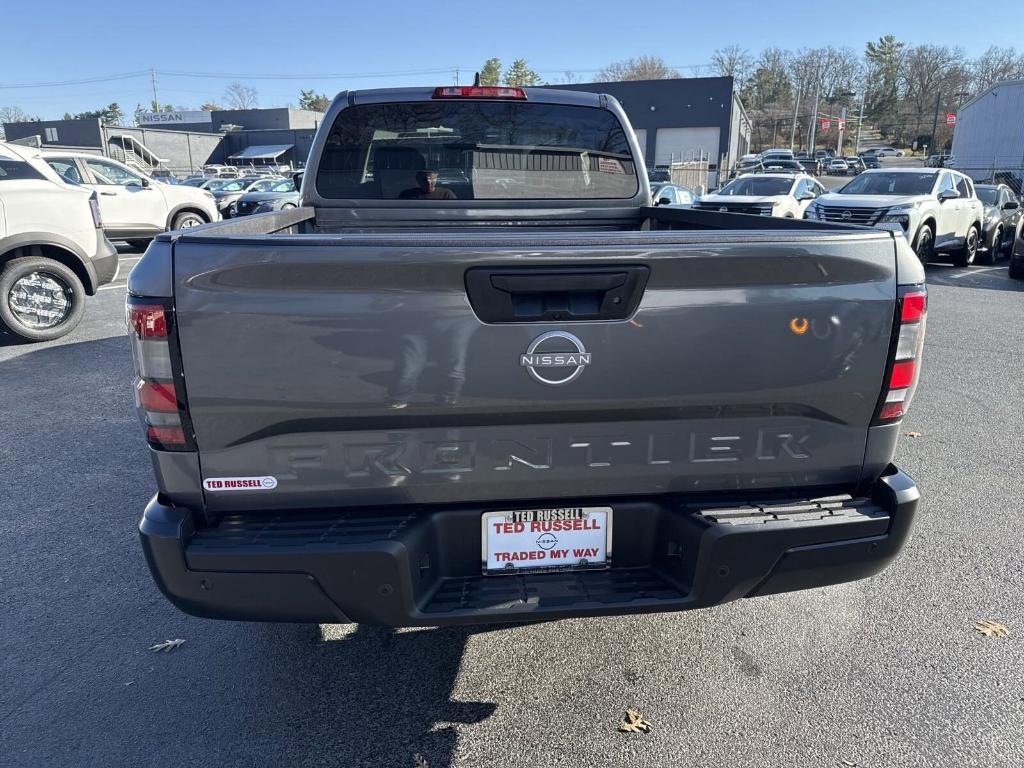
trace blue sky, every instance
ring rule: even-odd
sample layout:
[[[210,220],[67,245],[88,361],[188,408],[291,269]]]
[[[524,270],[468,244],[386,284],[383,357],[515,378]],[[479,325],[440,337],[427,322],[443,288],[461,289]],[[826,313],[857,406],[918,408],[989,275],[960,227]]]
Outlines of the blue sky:
[[[11,1],[3,11],[4,43],[0,58],[0,106],[13,105],[46,119],[118,102],[127,114],[151,98],[149,74],[57,87],[10,88],[14,84],[90,79],[156,69],[159,100],[194,107],[207,100],[220,100],[226,85],[236,79],[257,88],[260,106],[295,104],[301,87],[331,94],[349,88],[447,84],[458,66],[464,83],[487,57],[497,56],[507,63],[520,55],[549,80],[559,79],[567,69],[586,82],[607,62],[645,54],[658,55],[679,69],[707,63],[714,49],[736,43],[755,51],[770,44],[793,49],[829,44],[862,50],[865,42],[890,32],[911,43],[956,44],[975,56],[991,45],[1019,45],[1024,7],[1009,1],[998,10],[999,23],[976,26],[978,34],[963,34],[964,0],[893,2],[858,0],[856,10],[835,8],[843,23],[829,23],[829,5],[814,4],[810,20],[789,17],[780,10],[796,3],[690,1],[626,3],[621,0],[486,2],[423,0],[415,2],[246,2],[140,1],[104,7],[78,0],[51,0],[43,5]]]

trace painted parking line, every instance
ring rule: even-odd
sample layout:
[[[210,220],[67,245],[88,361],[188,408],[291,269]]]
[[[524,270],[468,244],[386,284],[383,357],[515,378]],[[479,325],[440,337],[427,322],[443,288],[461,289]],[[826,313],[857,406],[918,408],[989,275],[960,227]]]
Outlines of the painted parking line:
[[[125,284],[110,284],[102,286],[97,289],[99,291],[121,289],[126,289],[128,284],[124,283]]]

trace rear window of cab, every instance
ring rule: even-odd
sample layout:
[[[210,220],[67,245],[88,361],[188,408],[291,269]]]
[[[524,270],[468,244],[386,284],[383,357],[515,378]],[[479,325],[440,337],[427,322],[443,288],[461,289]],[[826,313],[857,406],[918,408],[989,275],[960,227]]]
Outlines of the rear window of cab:
[[[625,129],[612,112],[600,108],[520,102],[457,100],[435,100],[422,102],[356,105],[340,111],[327,137],[316,178],[317,192],[328,199],[456,201],[460,200],[630,199],[640,188]]]

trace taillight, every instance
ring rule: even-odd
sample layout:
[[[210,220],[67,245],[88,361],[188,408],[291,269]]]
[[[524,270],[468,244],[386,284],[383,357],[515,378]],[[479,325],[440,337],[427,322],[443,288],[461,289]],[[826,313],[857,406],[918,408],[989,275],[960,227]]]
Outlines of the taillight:
[[[147,440],[153,448],[172,451],[195,450],[190,427],[184,406],[183,383],[175,373],[172,344],[173,311],[169,303],[157,300],[128,297],[126,307],[126,322],[131,343],[136,376],[135,383],[135,400],[138,412],[145,428]]]
[[[487,86],[446,86],[434,88],[433,98],[477,98],[500,99],[513,99],[524,100],[528,98],[524,89],[517,87]]]
[[[886,383],[876,413],[875,424],[891,423],[902,418],[908,409],[918,383],[920,372],[921,354],[924,340],[927,309],[927,294],[924,286],[914,286],[901,289],[896,317],[898,325],[894,332],[895,338],[891,346],[891,357],[886,372]]]
[[[89,200],[89,205],[94,227],[98,229],[102,228],[102,219],[97,196],[96,197],[96,192],[93,192]]]

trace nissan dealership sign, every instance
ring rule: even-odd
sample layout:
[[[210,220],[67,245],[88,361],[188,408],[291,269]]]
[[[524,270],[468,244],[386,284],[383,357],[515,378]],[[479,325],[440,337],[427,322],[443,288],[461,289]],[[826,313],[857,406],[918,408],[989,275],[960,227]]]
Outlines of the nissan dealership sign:
[[[144,126],[156,126],[182,124],[212,124],[212,113],[208,111],[171,111],[169,112],[155,112],[143,113],[139,115],[139,125]]]

